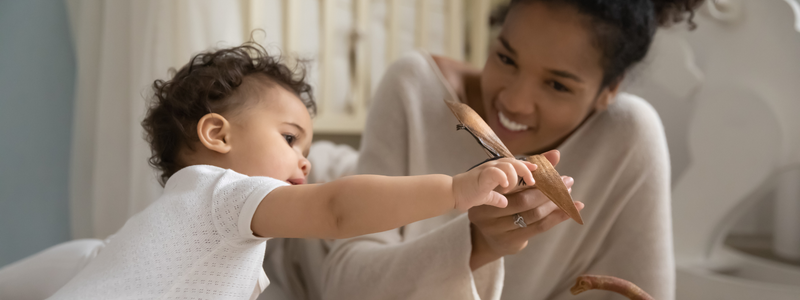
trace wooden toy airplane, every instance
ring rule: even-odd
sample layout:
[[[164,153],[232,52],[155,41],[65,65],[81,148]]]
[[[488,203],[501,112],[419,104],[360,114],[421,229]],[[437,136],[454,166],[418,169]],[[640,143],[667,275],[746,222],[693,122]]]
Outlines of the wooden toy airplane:
[[[445,99],[445,102],[461,124],[459,125],[458,129],[464,129],[468,131],[488,153],[490,157],[487,161],[504,157],[509,157],[513,158],[514,156],[496,135],[488,125],[472,108],[465,104],[454,100]],[[536,182],[534,186],[537,188],[569,216],[578,223],[582,225],[583,221],[579,212],[576,208],[566,186],[563,182],[560,176],[551,163],[542,155],[534,155],[526,158],[526,160],[539,166],[532,174]],[[529,186],[520,185],[508,194],[535,187]]]

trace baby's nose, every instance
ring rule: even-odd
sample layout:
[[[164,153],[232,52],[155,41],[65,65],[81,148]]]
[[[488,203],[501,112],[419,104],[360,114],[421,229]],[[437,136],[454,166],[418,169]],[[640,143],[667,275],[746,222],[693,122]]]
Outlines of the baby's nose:
[[[302,171],[304,176],[307,177],[309,173],[311,168],[311,164],[309,160],[306,158],[304,157],[299,160],[299,167]]]

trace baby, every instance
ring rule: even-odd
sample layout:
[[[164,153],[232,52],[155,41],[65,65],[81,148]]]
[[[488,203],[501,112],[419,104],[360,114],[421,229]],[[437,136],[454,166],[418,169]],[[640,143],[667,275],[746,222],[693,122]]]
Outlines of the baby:
[[[242,46],[197,55],[168,81],[158,80],[154,83],[155,97],[143,123],[152,152],[151,164],[161,172],[160,180],[164,187],[163,195],[143,211],[132,217],[107,243],[97,257],[50,299],[253,299],[267,286],[268,280],[261,267],[267,239],[277,237],[338,239],[388,230],[416,221],[443,214],[455,208],[462,211],[477,205],[507,206],[507,199],[500,194],[513,188],[519,175],[528,184],[534,184],[531,172],[536,165],[512,159],[491,161],[457,176],[437,175],[398,177],[356,175],[322,184],[304,184],[311,166],[306,157],[312,138],[311,114],[315,107],[309,85],[257,44],[249,43]]]

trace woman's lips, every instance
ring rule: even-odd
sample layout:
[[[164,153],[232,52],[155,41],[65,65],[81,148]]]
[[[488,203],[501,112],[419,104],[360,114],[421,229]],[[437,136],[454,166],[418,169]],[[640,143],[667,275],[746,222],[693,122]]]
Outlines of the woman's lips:
[[[505,143],[509,143],[517,139],[526,137],[531,130],[514,131],[509,129],[501,123],[497,114],[487,120],[487,122],[498,137]]]

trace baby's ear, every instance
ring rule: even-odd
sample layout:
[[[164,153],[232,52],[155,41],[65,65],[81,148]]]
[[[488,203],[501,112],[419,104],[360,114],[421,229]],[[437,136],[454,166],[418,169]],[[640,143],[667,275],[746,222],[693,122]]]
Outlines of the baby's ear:
[[[231,125],[222,115],[214,113],[210,113],[203,116],[197,123],[197,134],[199,139],[203,146],[213,151],[220,153],[228,153],[231,149],[231,145],[229,142],[231,127]]]

